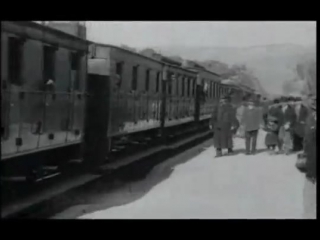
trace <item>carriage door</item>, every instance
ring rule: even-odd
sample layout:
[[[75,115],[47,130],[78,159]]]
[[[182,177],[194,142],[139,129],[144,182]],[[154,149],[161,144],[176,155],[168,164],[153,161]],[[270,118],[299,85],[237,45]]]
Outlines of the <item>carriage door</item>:
[[[104,162],[110,147],[110,142],[108,138],[109,113],[110,111],[110,86],[109,65],[105,59],[89,59],[88,64],[87,89],[88,93],[86,109],[85,128],[84,141],[85,145],[84,150],[84,159],[89,165],[89,162],[94,162],[94,165]]]

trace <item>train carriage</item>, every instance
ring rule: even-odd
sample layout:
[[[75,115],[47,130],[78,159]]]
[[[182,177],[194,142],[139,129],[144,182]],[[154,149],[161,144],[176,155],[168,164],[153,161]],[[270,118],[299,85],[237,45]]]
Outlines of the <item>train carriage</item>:
[[[83,131],[85,101],[86,71],[88,42],[84,40],[56,30],[31,22],[20,22],[2,21],[1,26],[1,87],[2,103],[1,140],[2,148],[1,159],[5,159],[39,151],[75,144],[80,144]]]
[[[206,129],[214,107],[223,93],[233,92],[232,102],[237,105],[244,94],[253,92],[241,86],[222,84],[220,76],[189,60],[182,64],[162,56],[156,59],[114,46],[90,42],[58,30],[31,22],[2,22],[1,51],[1,127],[2,159],[27,156],[27,159],[19,158],[19,164],[13,167],[25,165],[21,171],[25,173],[42,166],[40,170],[35,172],[42,174],[43,165],[59,165],[61,161],[77,158],[84,161],[84,167],[96,166],[108,159],[112,152],[132,147],[133,150],[151,140],[158,139],[163,140],[196,130]],[[34,157],[40,152],[45,154]]]
[[[117,144],[125,139],[126,143],[134,143],[142,136],[152,138],[160,131],[161,124],[162,80],[163,63],[131,51],[114,46],[96,43],[92,43],[90,53],[88,75],[88,88],[89,94],[95,97],[88,101],[88,121],[86,125],[86,130],[87,134],[85,141],[87,156],[95,156],[98,151],[104,151],[96,157],[97,161],[104,161],[109,152],[113,150],[117,151]],[[93,115],[97,115],[101,113],[101,117],[94,119]]]
[[[218,103],[219,96],[215,95],[214,94],[214,89],[217,88],[219,89],[221,85],[220,83],[220,79],[219,75],[216,74],[207,70],[203,70],[199,72],[199,78],[203,77],[201,82],[202,84],[201,85],[204,90],[206,97],[206,101],[201,104],[200,107],[200,114],[199,119],[201,120],[205,120],[210,118],[213,111],[214,106]]]
[[[196,75],[197,75],[196,80],[196,95],[195,99],[197,99],[198,103],[196,107],[199,109],[197,114],[196,119],[201,121],[208,120],[211,116],[214,107],[217,103],[220,95],[221,88],[220,79],[219,75],[208,70],[196,63],[192,61],[185,61],[184,66],[189,69],[195,71]]]
[[[191,70],[186,69],[176,65],[170,64],[172,65],[166,65],[165,69],[166,73],[166,77],[164,80],[167,86],[165,94],[166,104],[166,109],[164,127],[174,126],[191,122],[195,120],[195,96],[196,76],[196,72]],[[163,60],[167,63],[169,61]]]
[[[108,131],[107,135],[111,137],[147,130],[160,127],[160,116],[161,84],[162,64],[157,61],[136,53],[115,46],[100,44],[93,44],[94,46],[88,63],[93,62],[98,59],[103,59],[106,61],[102,67],[106,69],[106,74],[108,75],[110,84],[110,92],[106,92],[108,99],[108,105],[105,107],[110,110],[110,115],[108,121]]]

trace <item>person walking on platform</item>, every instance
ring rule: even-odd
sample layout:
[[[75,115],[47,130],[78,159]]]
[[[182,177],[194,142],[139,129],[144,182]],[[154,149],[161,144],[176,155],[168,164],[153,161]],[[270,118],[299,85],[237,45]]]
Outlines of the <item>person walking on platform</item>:
[[[281,110],[281,106],[282,106],[279,99],[275,99],[273,102],[273,103],[269,108],[268,112],[268,116],[272,116],[276,117],[279,122],[277,123],[281,125],[282,124],[283,116],[283,112]]]
[[[241,124],[243,126],[245,133],[245,139],[246,153],[247,155],[256,153],[257,138],[259,129],[262,121],[262,108],[256,105],[253,99],[250,99],[247,104],[247,106],[244,110],[242,119]]]
[[[279,131],[280,125],[279,127],[278,119],[275,117],[270,115],[269,117],[268,115],[267,123],[264,128],[264,129],[267,133],[265,137],[265,144],[270,152],[270,154],[274,154],[275,152],[276,146],[279,146]]]
[[[279,99],[274,99],[274,104],[270,106],[267,117],[267,125],[266,129],[269,134],[269,137],[267,133],[266,137],[265,142],[266,140],[266,145],[271,147],[273,149],[274,142],[276,141],[276,144],[278,148],[278,150],[279,154],[282,150],[282,143],[280,139],[279,138],[279,133],[283,123],[283,113],[281,108],[282,106]],[[274,133],[277,133],[277,137],[274,136]]]
[[[239,123],[243,122],[242,121],[243,113],[246,106],[246,97],[243,97],[242,99],[242,103],[240,107],[237,108],[236,116]],[[245,136],[244,129],[242,124],[241,123],[237,132],[237,136],[241,138],[244,138]]]
[[[263,98],[262,110],[263,122],[265,126],[267,123],[268,112],[270,105],[267,99],[265,98]]]
[[[261,95],[259,94],[258,93],[255,100],[253,100],[255,105],[257,106],[261,106],[262,104],[261,99]]]
[[[233,136],[238,129],[239,123],[236,117],[236,111],[234,107],[230,103],[230,98],[228,95],[221,98],[219,102],[219,105],[214,108],[211,119],[210,123],[210,127],[213,131],[214,136],[213,137],[214,142],[214,146],[217,152],[216,156],[218,157],[222,156],[222,149],[228,149],[229,154],[233,152]]]
[[[311,219],[316,219],[316,198],[317,192],[316,194],[317,189],[316,184],[317,180],[316,161],[317,160],[316,151],[317,146],[316,139],[316,129],[317,121],[316,117],[317,113],[316,100],[316,96],[310,96],[310,101],[309,112],[306,124],[304,139],[304,154],[306,158],[306,176],[304,189],[303,193],[304,197],[304,218]]]
[[[296,121],[293,128],[293,151],[297,152],[302,150],[303,148],[303,142],[304,132],[306,121],[308,114],[308,108],[302,103],[302,99],[299,97],[298,96],[295,100],[296,104],[295,103]]]
[[[286,97],[282,106],[283,120],[280,130],[279,135],[279,137],[283,147],[283,151],[287,154],[288,154],[292,151],[293,147],[293,143],[292,138],[293,128],[296,121],[296,116],[293,106],[292,108],[292,103],[293,99],[290,97],[287,98]]]

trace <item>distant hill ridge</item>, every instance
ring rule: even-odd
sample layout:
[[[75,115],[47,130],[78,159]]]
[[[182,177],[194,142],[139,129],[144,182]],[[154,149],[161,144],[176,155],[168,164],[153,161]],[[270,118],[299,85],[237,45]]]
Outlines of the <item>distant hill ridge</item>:
[[[182,46],[161,46],[151,47],[151,48],[160,50],[162,54],[169,56],[180,56],[181,58],[193,60],[200,62],[210,68],[210,70],[220,73],[224,71],[225,65],[216,63],[219,62],[229,65],[238,64],[245,64],[260,81],[258,84],[268,92],[272,94],[282,94],[282,87],[285,81],[287,81],[296,77],[296,73],[295,69],[297,64],[306,61],[315,57],[316,53],[315,46],[304,46],[293,44],[269,44],[271,45],[245,47],[241,48],[237,47],[214,47],[202,46],[198,47]]]

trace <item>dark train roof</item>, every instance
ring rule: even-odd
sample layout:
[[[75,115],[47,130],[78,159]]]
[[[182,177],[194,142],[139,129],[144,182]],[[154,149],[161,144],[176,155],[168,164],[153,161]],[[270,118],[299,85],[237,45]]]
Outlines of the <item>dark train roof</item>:
[[[69,38],[80,41],[88,43],[90,43],[90,41],[67,33],[51,27],[43,25],[40,24],[32,21],[1,21],[2,32],[4,28],[4,30],[8,30],[7,23],[9,23],[19,25],[23,27],[30,27],[34,28],[51,33],[58,35],[62,37]],[[27,32],[23,32],[20,34],[27,35]]]
[[[162,62],[169,63],[171,65],[178,66],[182,68],[183,68],[181,63],[172,59],[168,57],[164,56],[163,57],[162,54],[160,58]]]
[[[203,66],[199,64],[194,61],[190,60],[184,60],[184,64],[182,65],[186,65],[183,67],[187,67],[185,68],[189,69],[199,72],[199,71],[203,71],[214,75],[218,77],[222,77],[220,75],[216,73],[209,70]]]
[[[191,69],[186,68],[181,66],[174,65],[174,64],[168,62],[177,62],[173,60],[169,61],[167,60],[170,59],[166,57],[166,61],[162,61],[163,60],[163,56],[162,55],[161,61],[150,57],[144,55],[121,47],[109,44],[106,44],[94,42],[90,41],[91,44],[104,47],[108,47],[118,49],[125,52],[141,57],[147,59],[161,64],[165,64],[169,66],[170,67],[176,68],[191,72],[191,73],[195,73],[195,71]]]
[[[246,91],[255,92],[255,89],[253,89],[243,84],[235,82],[230,82],[226,83],[221,83],[222,85],[236,87],[241,89],[242,90]]]

